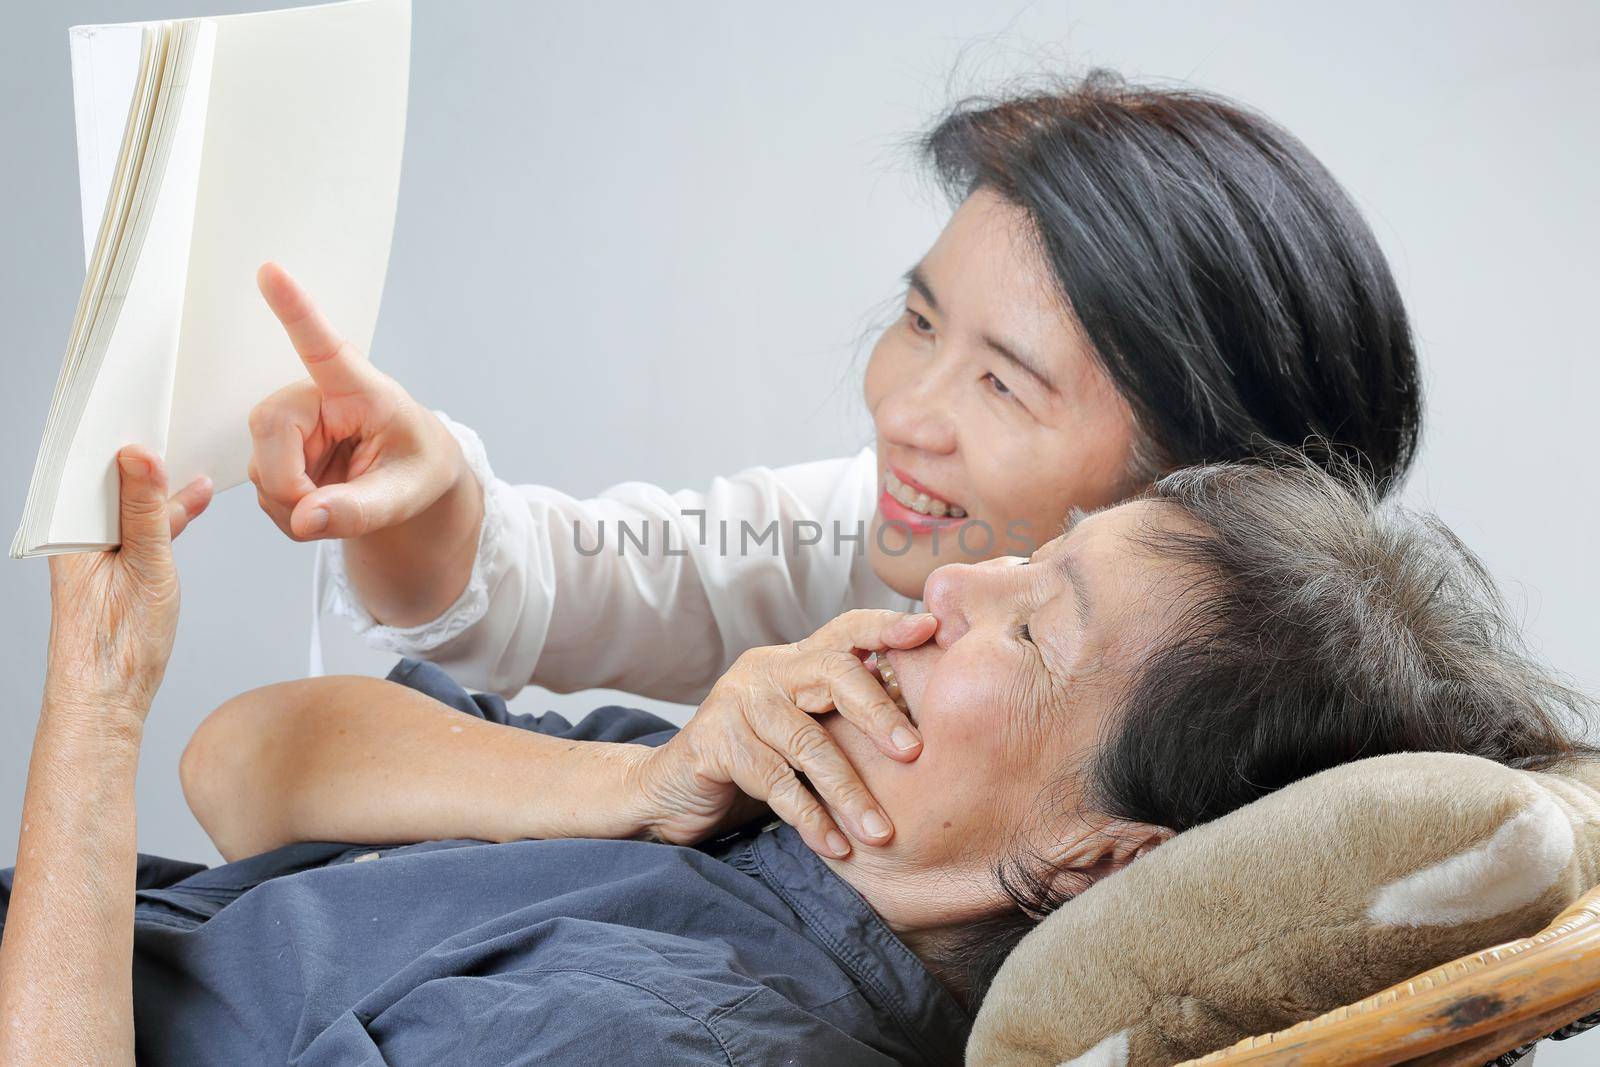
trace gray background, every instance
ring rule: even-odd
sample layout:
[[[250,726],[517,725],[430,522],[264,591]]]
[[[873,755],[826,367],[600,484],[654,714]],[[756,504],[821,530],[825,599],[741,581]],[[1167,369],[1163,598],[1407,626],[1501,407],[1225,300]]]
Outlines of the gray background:
[[[956,94],[1020,73],[1106,63],[1135,76],[1187,80],[1262,108],[1300,135],[1357,197],[1390,253],[1416,322],[1428,373],[1429,426],[1411,496],[1436,508],[1484,555],[1524,613],[1536,647],[1592,688],[1597,678],[1590,441],[1600,371],[1592,327],[1600,223],[1593,183],[1600,164],[1592,99],[1600,77],[1600,7],[1587,4],[1034,3],[582,4],[417,1],[408,138],[391,270],[373,357],[422,399],[480,428],[501,475],[587,493],[624,478],[690,486],[750,464],[779,464],[855,451],[871,433],[857,395],[862,340],[947,215],[904,151],[903,140]],[[224,13],[254,5],[146,0],[38,3],[9,3],[0,45],[0,311],[9,380],[1,398],[0,518],[18,517],[82,276],[66,29],[69,24]],[[142,849],[204,861],[216,856],[184,807],[175,772],[180,751],[198,721],[229,694],[305,672],[310,552],[279,535],[244,488],[224,495],[178,545],[185,606],[176,652],[149,724],[139,791]],[[0,645],[12,698],[0,721],[0,863],[11,862],[49,618],[45,564],[35,561],[0,561]],[[381,672],[389,661],[335,639],[331,668]],[[527,692],[518,704],[579,707],[587,701]],[[1553,1063],[1581,1051],[1571,1043],[1543,1053]]]

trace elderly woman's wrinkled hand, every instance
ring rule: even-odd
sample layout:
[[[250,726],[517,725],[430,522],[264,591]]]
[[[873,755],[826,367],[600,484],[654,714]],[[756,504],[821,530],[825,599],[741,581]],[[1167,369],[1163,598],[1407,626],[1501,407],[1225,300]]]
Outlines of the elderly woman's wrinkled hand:
[[[46,696],[55,705],[97,712],[124,711],[142,721],[161,682],[173,645],[179,609],[179,583],[171,552],[171,540],[208,505],[213,491],[209,480],[201,477],[168,499],[166,470],[160,458],[143,446],[129,446],[119,451],[121,546],[108,551],[59,555],[50,558],[52,611]]]
[[[679,734],[638,762],[635,793],[644,809],[639,818],[655,836],[672,843],[691,844],[758,814],[761,802],[798,830],[808,845],[820,854],[843,858],[851,848],[841,828],[863,843],[883,846],[892,838],[893,826],[843,751],[814,717],[834,710],[869,736],[884,755],[905,763],[917,759],[922,743],[904,712],[861,659],[868,652],[920,646],[931,638],[937,623],[930,614],[907,615],[885,609],[846,612],[797,644],[757,648],[740,655]]]

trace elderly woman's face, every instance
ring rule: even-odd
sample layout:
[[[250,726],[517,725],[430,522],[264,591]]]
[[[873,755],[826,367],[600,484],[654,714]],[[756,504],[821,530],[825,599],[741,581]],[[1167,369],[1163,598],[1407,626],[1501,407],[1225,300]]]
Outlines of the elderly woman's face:
[[[922,868],[981,870],[1016,844],[1013,834],[1039,829],[1040,814],[1073,810],[1077,797],[1059,789],[1064,777],[1101,737],[1108,711],[1132,667],[1172,615],[1173,570],[1131,540],[1147,524],[1173,521],[1162,506],[1136,501],[1084,518],[1028,558],[1006,557],[974,565],[949,565],[933,572],[925,589],[926,607],[939,619],[935,639],[919,648],[888,653],[887,660],[925,743],[920,759],[905,765],[882,758],[859,732],[835,715],[825,720],[895,823],[896,836],[889,850],[896,860]]]

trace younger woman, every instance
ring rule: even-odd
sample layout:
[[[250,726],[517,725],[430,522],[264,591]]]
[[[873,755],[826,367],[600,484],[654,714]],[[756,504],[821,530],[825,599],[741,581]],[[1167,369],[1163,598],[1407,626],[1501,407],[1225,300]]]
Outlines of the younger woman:
[[[1297,139],[1262,117],[1212,95],[1133,87],[1101,73],[1059,91],[960,106],[925,136],[923,154],[959,205],[940,237],[907,274],[904,313],[879,337],[864,375],[877,445],[854,456],[736,474],[697,492],[626,483],[589,500],[496,478],[476,434],[422,406],[343,341],[281,267],[264,266],[259,285],[312,374],[265,400],[253,414],[253,478],[265,511],[295,540],[321,540],[327,580],[318,597],[375,645],[441,665],[466,686],[510,695],[531,682],[559,691],[609,687],[667,700],[697,703],[744,649],[796,642],[847,608],[912,609],[936,566],[1027,554],[1052,537],[1072,508],[1091,510],[1130,497],[1163,472],[1200,462],[1251,459],[1316,438],[1323,460],[1352,460],[1386,486],[1406,472],[1420,431],[1419,373],[1404,307],[1375,238],[1347,196]],[[854,717],[893,759],[915,760],[921,742],[866,673],[842,656]],[[758,698],[801,707],[800,694],[776,690]]]

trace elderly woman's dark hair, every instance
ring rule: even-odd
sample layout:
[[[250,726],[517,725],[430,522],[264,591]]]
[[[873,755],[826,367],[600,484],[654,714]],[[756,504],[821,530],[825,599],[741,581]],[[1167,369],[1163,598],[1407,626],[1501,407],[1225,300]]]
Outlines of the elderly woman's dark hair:
[[[1260,115],[1207,93],[1130,86],[1106,71],[1047,92],[962,102],[923,137],[920,149],[953,200],[984,188],[1025,209],[1062,296],[1137,419],[1141,432],[1133,475],[1140,484],[1177,467],[1250,458],[1272,443],[1297,447],[1316,437],[1326,458],[1355,462],[1385,488],[1402,478],[1415,452],[1421,420],[1420,378],[1408,318],[1391,272],[1374,236],[1347,195],[1300,141]]]
[[[1177,567],[1180,578],[1168,592],[1179,609],[1176,620],[1138,663],[1109,722],[1110,732],[1084,767],[1067,769],[1063,778],[1081,787],[1080,809],[1180,832],[1222,816],[1306,776],[1353,760],[1397,752],[1439,751],[1475,755],[1513,767],[1542,770],[1570,758],[1597,754],[1580,738],[1591,701],[1529,655],[1484,565],[1437,518],[1378,501],[1376,491],[1352,470],[1335,477],[1304,458],[1282,455],[1263,465],[1216,465],[1180,471],[1159,481],[1145,495],[1167,518],[1146,528],[1141,548]],[[1074,885],[1028,854],[995,872],[1014,908],[961,942],[950,961],[975,1002],[1016,940],[1072,895]],[[1041,810],[1044,820],[1071,814]]]

